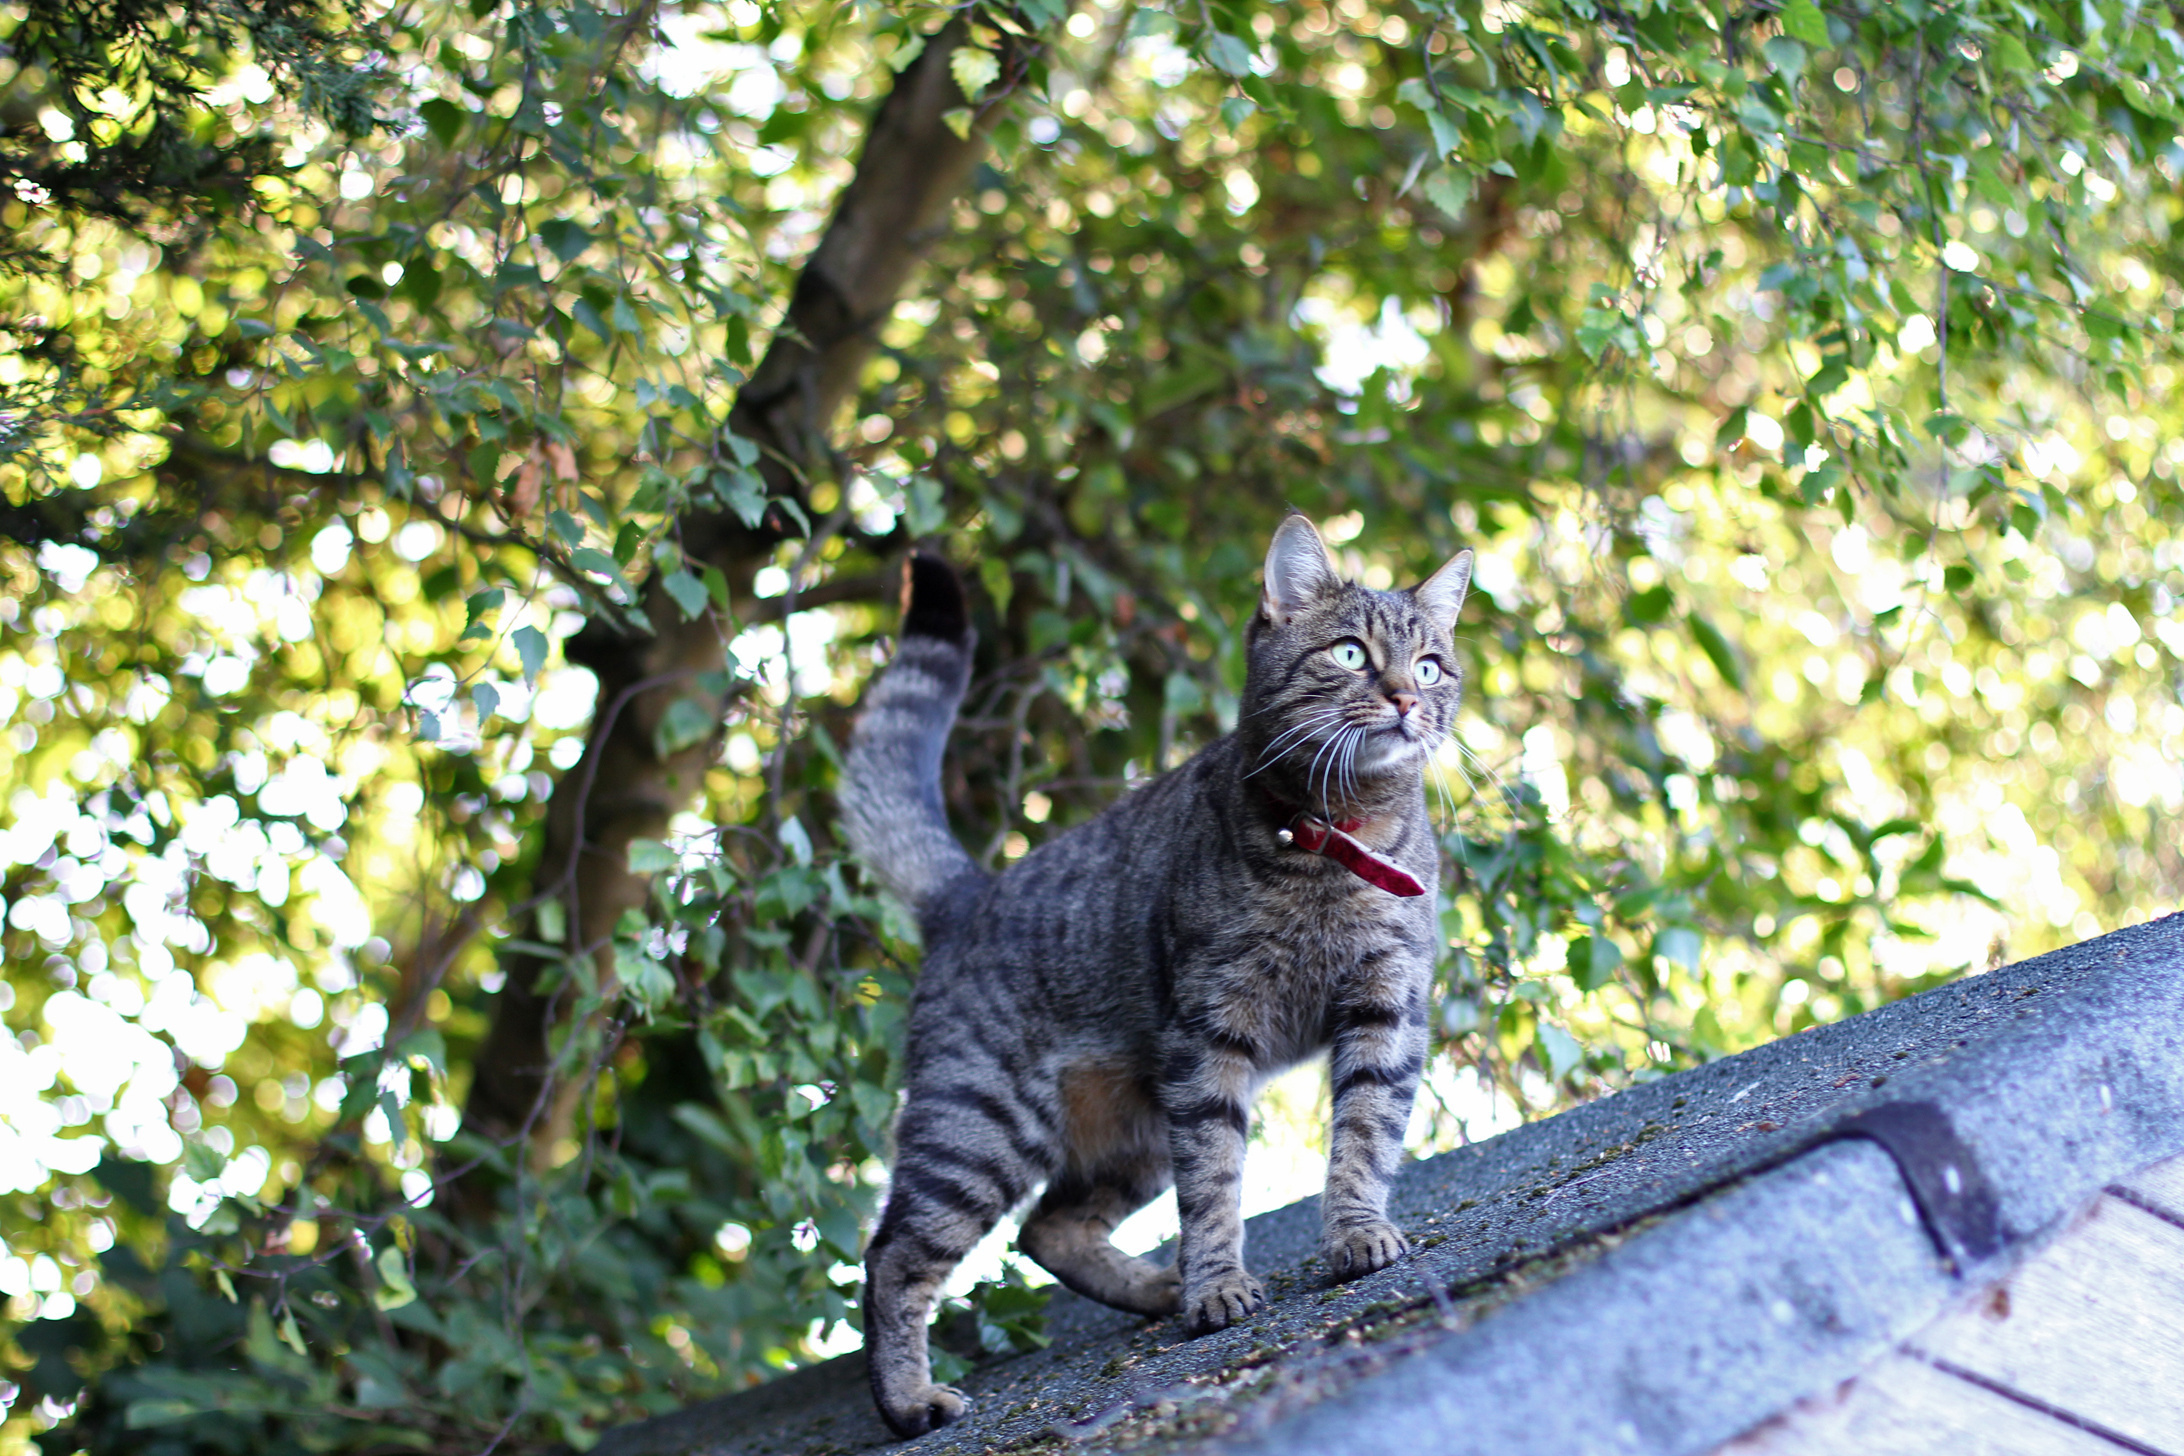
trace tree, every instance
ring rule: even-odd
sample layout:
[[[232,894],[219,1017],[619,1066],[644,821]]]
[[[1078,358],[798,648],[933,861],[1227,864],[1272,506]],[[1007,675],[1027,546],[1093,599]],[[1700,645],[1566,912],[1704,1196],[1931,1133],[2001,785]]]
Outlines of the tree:
[[[1544,1111],[2175,902],[2180,569],[2169,420],[2178,42],[2125,7],[1479,4],[965,9],[475,3],[379,11],[194,7],[194,29],[128,7],[24,10],[11,23],[9,269],[0,279],[6,793],[9,1127],[13,1441],[187,1450],[565,1439],[805,1360],[853,1304],[914,937],[837,851],[829,793],[856,691],[879,657],[900,552],[931,539],[974,576],[983,649],[948,788],[966,842],[999,864],[1187,753],[1232,719],[1257,550],[1287,503],[1313,512],[1367,581],[1413,580],[1460,542],[1481,548],[1463,759],[1449,759],[1445,1108],[1432,1137],[1457,1138],[1474,1088]],[[188,137],[198,160],[156,185],[125,137]]]

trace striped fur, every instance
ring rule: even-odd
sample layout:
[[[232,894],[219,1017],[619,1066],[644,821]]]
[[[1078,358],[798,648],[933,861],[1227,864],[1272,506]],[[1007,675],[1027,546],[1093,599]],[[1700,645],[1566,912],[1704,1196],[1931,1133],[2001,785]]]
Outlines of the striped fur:
[[[1022,1228],[1021,1247],[1071,1289],[1123,1309],[1155,1316],[1181,1310],[1194,1334],[1246,1319],[1266,1298],[1244,1265],[1238,1194],[1253,1095],[1269,1076],[1325,1050],[1335,1100],[1321,1252],[1337,1277],[1352,1278],[1390,1264],[1406,1247],[1383,1210],[1425,1053],[1436,897],[1397,898],[1275,837],[1299,804],[1329,819],[1363,819],[1357,837],[1431,886],[1439,876],[1422,787],[1423,761],[1452,725],[1462,682],[1451,633],[1470,573],[1467,551],[1413,592],[1379,592],[1341,582],[1310,523],[1293,515],[1272,544],[1238,730],[991,879],[978,873],[945,833],[936,791],[939,754],[969,663],[958,585],[920,564],[900,653],[868,697],[842,798],[853,845],[920,915],[927,951],[911,1014],[892,1188],[867,1254],[866,1347],[874,1398],[893,1431],[906,1437],[953,1421],[965,1407],[960,1393],[931,1383],[924,1328],[941,1281],[1002,1215],[1044,1188]],[[1174,1268],[1121,1254],[1108,1239],[1116,1223],[1174,1184],[1182,1230]],[[956,605],[923,611],[928,589]],[[1442,675],[1421,681],[1429,657]]]
[[[866,697],[847,763],[847,787],[841,798],[843,822],[851,848],[905,904],[918,907],[953,880],[981,873],[950,831],[940,794],[940,758],[969,678],[975,635],[970,628],[961,585],[945,562],[918,554],[906,562],[903,637],[892,663]]]

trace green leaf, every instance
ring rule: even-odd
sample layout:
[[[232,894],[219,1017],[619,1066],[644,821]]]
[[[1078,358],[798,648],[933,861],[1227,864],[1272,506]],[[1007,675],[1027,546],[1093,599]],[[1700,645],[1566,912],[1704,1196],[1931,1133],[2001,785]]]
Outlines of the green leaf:
[[[592,236],[584,227],[569,218],[555,218],[542,223],[538,230],[539,238],[561,263],[567,264],[583,253],[592,244]]]
[[[708,604],[708,592],[705,583],[687,569],[678,569],[662,576],[662,587],[679,608],[686,620],[694,620],[705,612]]]
[[[757,140],[761,146],[773,146],[797,140],[810,130],[815,114],[810,111],[797,111],[784,107],[776,107],[760,128]]]
[[[483,638],[491,635],[485,619],[505,602],[505,589],[494,587],[474,593],[466,600],[466,626],[460,640],[465,641]]]
[[[1764,42],[1761,49],[1772,70],[1781,75],[1793,78],[1801,74],[1810,57],[1807,48],[1796,41],[1785,36],[1775,36]]]
[[[988,555],[979,559],[978,568],[981,582],[999,613],[1005,616],[1013,590],[1013,579],[1008,563],[998,555]]]
[[[681,861],[674,851],[659,841],[646,838],[635,838],[630,841],[627,851],[628,868],[632,874],[647,875],[670,872],[678,869]]]
[[[193,1141],[184,1144],[183,1171],[198,1183],[208,1183],[218,1178],[226,1165],[227,1159],[219,1150],[206,1143]]]
[[[611,343],[613,339],[612,330],[591,301],[580,296],[571,305],[571,316],[581,325],[606,342]]]
[[[432,136],[444,147],[452,145],[460,134],[468,115],[465,110],[452,101],[442,97],[433,97],[420,104],[419,112]]]
[[[161,1216],[163,1203],[156,1189],[153,1166],[121,1157],[109,1150],[92,1170],[92,1177],[128,1207],[143,1215],[156,1218]]]
[[[435,1028],[425,1027],[404,1037],[396,1050],[396,1058],[406,1062],[413,1058],[422,1058],[435,1070],[445,1074],[448,1068],[447,1053],[444,1035]]]
[[[442,278],[437,268],[428,261],[419,258],[407,266],[399,283],[394,291],[398,296],[409,299],[421,308],[429,308],[438,298],[442,285]]]
[[[943,490],[939,481],[927,475],[920,474],[911,476],[905,486],[905,526],[913,537],[928,537],[942,529],[947,520]]]
[[[1426,111],[1429,128],[1434,139],[1436,155],[1445,160],[1463,149],[1463,136],[1457,125],[1444,114],[1437,105]]]
[[[1626,618],[1635,625],[1648,626],[1659,623],[1666,618],[1673,606],[1673,595],[1664,583],[1634,594],[1625,604],[1624,610]]]
[[[1841,353],[1832,353],[1824,357],[1822,366],[1808,382],[1807,388],[1814,399],[1823,399],[1842,387],[1847,382],[1849,370],[1847,357]]]
[[[1703,940],[1699,931],[1690,927],[1673,926],[1662,929],[1655,938],[1654,954],[1661,959],[1695,973],[1701,969]]]
[[[337,1115],[340,1121],[347,1122],[367,1115],[378,1096],[376,1078],[381,1061],[376,1053],[368,1053],[344,1064],[348,1080],[344,1096]]]
[[[1216,68],[1233,77],[1243,77],[1251,74],[1252,48],[1235,36],[1215,28],[1208,32],[1204,45],[1205,58]]]
[[[613,580],[620,580],[620,564],[608,553],[592,547],[578,547],[571,552],[571,562],[578,570]]]
[[[627,942],[618,940],[615,945],[615,971],[624,991],[649,1014],[673,1003],[677,989],[673,973],[666,966]]]
[[[207,1408],[190,1400],[171,1398],[132,1400],[127,1406],[124,1421],[125,1429],[138,1430],[188,1419],[204,1413]]]
[[[511,643],[517,652],[527,684],[534,685],[548,653],[549,641],[539,629],[527,625],[517,628],[511,635]]]
[[[790,865],[766,877],[760,882],[755,904],[758,912],[763,918],[792,919],[817,900],[824,887],[820,878],[805,867]]]
[[[965,98],[975,103],[1000,73],[999,59],[991,52],[967,43],[957,44],[949,59],[951,73]]]
[[[1715,444],[1718,449],[1733,447],[1745,437],[1749,416],[1749,407],[1740,405],[1729,413],[1718,428],[1715,438]]]
[[[1997,67],[2015,73],[2021,74],[2032,71],[2036,63],[2025,45],[2015,35],[2003,34],[1989,38],[1987,45],[1987,55]]]
[[[499,710],[499,692],[492,684],[480,682],[473,685],[471,694],[481,731],[488,720]]]
[[[374,1263],[382,1284],[372,1295],[373,1305],[381,1311],[390,1311],[408,1305],[418,1298],[417,1292],[409,1276],[405,1255],[399,1246],[391,1244],[382,1250]],[[292,1315],[288,1324],[293,1327]]]
[[[1184,364],[1159,375],[1146,386],[1137,402],[1139,418],[1149,420],[1179,405],[1215,392],[1228,384],[1231,374],[1225,365],[1202,360]]]
[[[709,738],[717,726],[717,716],[713,706],[685,696],[673,703],[663,715],[655,734],[656,742],[663,755],[676,753]]]
[[[1787,0],[1778,14],[1783,34],[1818,49],[1829,49],[1833,44],[1825,17],[1813,0]]]
[[[1743,672],[1734,650],[1724,634],[1705,618],[1694,612],[1686,615],[1686,624],[1693,639],[1727,684],[1740,691],[1744,688]]]
[[[1535,1040],[1539,1056],[1550,1080],[1557,1081],[1576,1068],[1583,1058],[1583,1050],[1580,1044],[1564,1030],[1543,1020],[1538,1024]]]
[[[887,65],[898,74],[904,70],[924,52],[928,39],[923,35],[914,32],[887,57]]]
[[[755,530],[764,516],[767,501],[763,479],[752,469],[741,468],[733,470],[716,470],[713,475],[714,490],[747,527]]]
[[[1957,563],[1947,567],[1943,574],[1944,589],[1951,594],[1958,594],[1966,591],[1974,584],[1976,577],[1974,569],[1969,564]]]
[[[1468,169],[1444,164],[1429,174],[1423,185],[1425,196],[1433,205],[1452,217],[1460,217],[1468,206],[1475,192],[1475,179]]]
[[[624,520],[617,532],[612,553],[619,566],[626,568],[635,559],[645,540],[645,529],[635,520]]]
[[[1596,932],[1574,939],[1568,947],[1568,970],[1580,989],[1587,992],[1596,990],[1609,983],[1615,972],[1625,961],[1619,945],[1610,937]]]

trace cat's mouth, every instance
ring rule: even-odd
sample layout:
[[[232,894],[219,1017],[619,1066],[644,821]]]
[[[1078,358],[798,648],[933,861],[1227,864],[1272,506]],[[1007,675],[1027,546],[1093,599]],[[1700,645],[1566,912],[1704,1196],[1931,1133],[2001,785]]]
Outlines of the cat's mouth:
[[[1358,754],[1358,768],[1369,774],[1407,761],[1425,750],[1425,735],[1414,723],[1402,717],[1395,717],[1374,726],[1367,734],[1367,740]]]
[[[1305,767],[1306,779],[1315,784],[1324,781],[1330,789],[1339,784],[1355,787],[1360,780],[1377,779],[1424,755],[1432,736],[1415,719],[1392,715],[1364,721],[1351,721],[1299,741],[1292,736],[1288,747],[1279,738],[1271,750],[1262,752],[1256,774],[1280,758]]]

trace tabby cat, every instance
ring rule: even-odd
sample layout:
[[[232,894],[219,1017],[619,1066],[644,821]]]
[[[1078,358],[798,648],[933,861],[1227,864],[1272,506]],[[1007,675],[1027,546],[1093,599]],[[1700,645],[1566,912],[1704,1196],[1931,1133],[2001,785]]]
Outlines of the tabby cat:
[[[940,797],[940,759],[970,673],[973,642],[962,587],[943,561],[912,557],[899,650],[865,700],[841,799],[851,847],[919,916],[926,952],[913,1003],[891,1188],[866,1256],[866,1351],[876,1405],[900,1437],[957,1420],[965,1397],[931,1381],[925,1325],[942,1281],[1004,1213],[1044,1184],[1019,1246],[1073,1291],[1149,1317],[1182,1310],[1194,1335],[1249,1318],[1267,1298],[1243,1263],[1240,1181],[1252,1097],[1270,1075],[1329,1049],[1334,1112],[1321,1253],[1334,1275],[1349,1279],[1390,1265],[1408,1246],[1384,1210],[1425,1053],[1438,856],[1423,797],[1424,762],[1453,724],[1463,678],[1451,634],[1472,572],[1468,549],[1409,592],[1344,583],[1312,523],[1292,514],[1272,538],[1260,608],[1247,634],[1248,672],[1237,730],[994,877],[980,870],[951,834]],[[1171,1268],[1120,1252],[1110,1231],[1173,1182],[1180,1207],[1179,1257]]]

